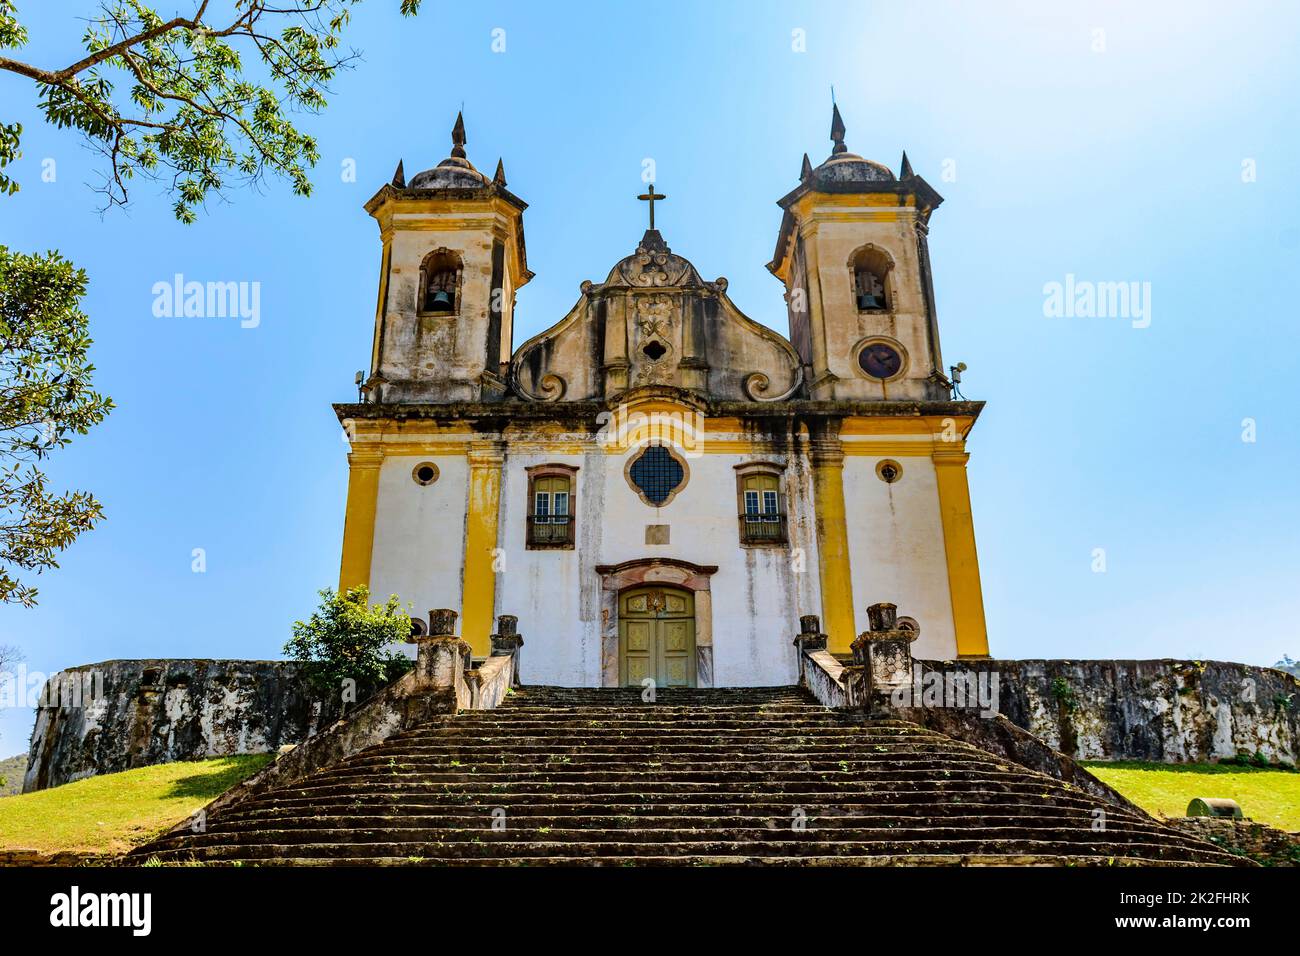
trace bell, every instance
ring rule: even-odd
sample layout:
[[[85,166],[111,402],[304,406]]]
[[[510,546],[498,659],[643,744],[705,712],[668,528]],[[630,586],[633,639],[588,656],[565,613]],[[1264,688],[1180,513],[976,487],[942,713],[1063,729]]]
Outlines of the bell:
[[[433,296],[430,305],[430,311],[441,312],[448,312],[452,310],[452,296],[445,290],[437,290]]]
[[[874,294],[868,293],[864,293],[857,296],[857,308],[861,310],[884,308],[884,304],[881,298]]]

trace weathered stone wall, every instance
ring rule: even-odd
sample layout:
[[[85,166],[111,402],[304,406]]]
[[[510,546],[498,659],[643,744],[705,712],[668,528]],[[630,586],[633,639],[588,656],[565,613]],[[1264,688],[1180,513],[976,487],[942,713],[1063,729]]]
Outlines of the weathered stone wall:
[[[296,663],[279,661],[155,660],[122,660],[71,668],[52,677],[35,720],[23,790],[29,792],[100,774],[173,761],[239,754],[274,752],[283,745],[297,743],[342,715],[341,694],[322,702],[311,693]],[[85,692],[80,700],[69,696],[72,687]],[[364,699],[373,688],[359,688],[357,700]]]
[[[1214,844],[1224,849],[1247,857],[1264,866],[1300,866],[1300,833],[1291,833],[1249,820],[1239,820],[1204,817],[1171,818],[1165,822],[1187,834]]]
[[[1218,661],[1138,660],[975,660],[959,662],[920,662],[925,668],[960,674],[996,673],[999,679],[997,711],[1058,751],[1078,759],[1103,760],[1133,759],[1169,762],[1212,762],[1244,754],[1261,756],[1270,763],[1295,765],[1300,758],[1300,680],[1279,670]]]

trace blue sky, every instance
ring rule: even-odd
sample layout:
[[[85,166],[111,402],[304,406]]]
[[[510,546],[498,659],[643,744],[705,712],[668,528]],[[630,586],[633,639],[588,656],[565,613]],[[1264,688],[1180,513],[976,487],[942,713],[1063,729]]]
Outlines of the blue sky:
[[[138,183],[129,210],[97,214],[96,159],[73,137],[42,125],[27,81],[0,74],[0,118],[24,122],[24,158],[11,168],[24,190],[0,203],[0,241],[22,251],[57,248],[87,270],[97,382],[120,406],[107,422],[51,462],[54,485],[93,489],[109,519],[66,552],[57,571],[41,576],[38,609],[0,608],[0,642],[20,645],[34,671],[121,657],[273,657],[337,572],[346,479],[345,449],[329,403],[353,397],[352,374],[368,362],[379,259],[377,228],[360,207],[404,158],[408,176],[446,157],[454,114],[464,104],[471,160],[489,173],[503,155],[511,189],[531,204],[525,218],[533,282],[520,293],[515,344],[563,317],[584,279],[599,280],[644,229],[641,160],[656,160],[664,237],[708,277],[726,275],[734,301],[752,317],[786,332],[780,284],[766,272],[781,214],[774,202],[796,184],[802,154],[826,158],[832,84],[855,152],[897,167],[901,150],[947,200],[932,220],[932,254],[945,359],[969,364],[964,392],[989,404],[971,439],[970,479],[992,648],[999,657],[1195,657],[1266,663],[1300,652],[1298,448],[1295,275],[1300,249],[1299,7],[1280,4],[987,4],[889,3],[427,4],[417,21],[396,16],[397,0],[367,0],[350,37],[366,58],[338,81],[329,110],[305,121],[321,142],[313,198],[295,198],[279,183],[211,205],[194,227],[176,224],[158,187]],[[236,320],[154,318],[152,286],[180,272],[190,279],[260,282],[261,325],[242,330]],[[1151,283],[1151,326],[1140,330],[1124,319],[1044,318],[1043,286],[1066,278]],[[32,37],[23,57],[50,68],[74,61],[89,1],[18,2]],[[24,749],[32,712],[0,710],[0,756]],[[192,549],[206,549],[207,573],[191,572]],[[1242,442],[1242,419],[1256,419],[1257,441]],[[44,159],[57,161],[57,181],[41,182]],[[1106,549],[1106,573],[1092,571],[1094,548]],[[792,50],[793,30],[805,30],[806,52]],[[505,53],[492,52],[495,28],[505,30]],[[1245,160],[1255,162],[1256,182],[1242,182]],[[342,180],[345,161],[356,161],[356,182]]]

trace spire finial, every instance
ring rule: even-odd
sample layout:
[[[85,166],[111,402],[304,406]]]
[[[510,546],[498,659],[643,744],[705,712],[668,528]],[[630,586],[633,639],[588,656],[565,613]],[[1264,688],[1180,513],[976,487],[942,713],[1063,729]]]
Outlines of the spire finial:
[[[403,160],[399,159],[391,184],[396,188],[405,188],[406,184],[405,180]]]
[[[830,137],[834,143],[833,154],[839,154],[847,151],[847,147],[844,143],[844,138],[846,129],[838,108],[838,104],[833,104],[833,113]]]
[[[801,181],[806,181],[811,178],[813,171],[811,163],[808,154],[804,152],[802,163],[800,177]]]
[[[914,176],[914,172],[905,150],[904,149],[902,156],[900,174],[900,179],[905,179]]]
[[[499,158],[494,177],[493,182],[496,185],[504,187],[507,183],[504,171],[503,160]]]
[[[457,158],[466,158],[466,153],[463,147],[467,141],[465,131],[462,112],[458,112],[457,118],[452,133],[453,148],[451,152],[451,156]]]

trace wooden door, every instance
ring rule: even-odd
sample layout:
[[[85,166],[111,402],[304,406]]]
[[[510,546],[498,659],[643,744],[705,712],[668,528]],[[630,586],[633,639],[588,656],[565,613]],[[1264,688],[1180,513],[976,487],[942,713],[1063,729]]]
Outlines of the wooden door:
[[[620,683],[625,686],[640,686],[647,677],[653,679],[658,687],[695,687],[695,629],[693,596],[691,592],[671,587],[651,586],[628,591],[620,598]]]

